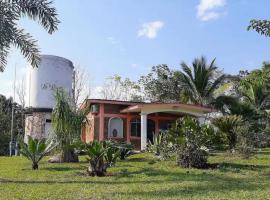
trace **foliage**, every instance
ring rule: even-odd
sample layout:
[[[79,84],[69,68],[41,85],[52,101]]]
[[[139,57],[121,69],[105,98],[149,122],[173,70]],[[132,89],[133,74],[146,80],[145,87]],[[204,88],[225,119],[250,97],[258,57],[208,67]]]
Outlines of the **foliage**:
[[[20,152],[23,156],[32,161],[32,168],[33,170],[37,170],[39,166],[38,167],[39,163],[43,157],[47,154],[55,147],[55,143],[53,141],[49,140],[41,139],[42,140],[32,138],[30,135],[28,138],[28,144],[24,143],[21,139],[20,146]]]
[[[207,159],[208,155],[207,148],[205,147],[208,142],[210,133],[212,135],[212,130],[209,126],[205,125],[200,125],[197,119],[193,118],[189,116],[185,116],[177,121],[169,131],[169,140],[177,147],[178,155],[178,164],[184,167],[188,167],[203,168],[207,167]]]
[[[183,88],[184,89],[182,94],[183,98],[182,100],[194,103],[203,105],[207,105],[214,101],[214,91],[220,86],[223,81],[225,77],[224,75],[218,75],[217,68],[215,64],[215,59],[208,65],[206,60],[203,56],[200,59],[196,58],[193,62],[190,68],[186,63],[182,62],[181,64],[183,72],[181,72],[181,80]]]
[[[235,149],[237,142],[237,133],[238,129],[242,124],[242,120],[241,116],[233,115],[226,115],[228,116],[224,116],[216,118],[213,119],[212,122],[217,128],[225,134],[226,134],[230,150],[232,151]]]
[[[88,171],[89,175],[94,176],[105,176],[107,171],[107,168],[112,166],[115,164],[116,160],[120,155],[120,152],[118,148],[110,141],[94,141],[88,144],[85,144],[81,147],[86,153],[89,157],[89,161],[90,165],[88,169]]]
[[[147,75],[140,78],[139,82],[142,87],[144,91],[145,97],[148,100],[152,101],[169,102],[179,102],[180,98],[181,86],[179,78],[179,71],[174,71],[170,69],[167,65],[160,65],[152,67],[152,72]]]
[[[165,160],[174,156],[175,156],[176,151],[176,147],[173,143],[168,140],[168,135],[167,131],[163,131],[158,134],[159,135],[154,135],[153,138],[153,142],[149,141],[148,147],[148,151],[152,153],[158,158],[162,160]]]
[[[9,153],[9,143],[11,138],[10,134],[11,126],[12,104],[14,107],[14,134],[13,141],[19,134],[20,136],[23,132],[23,126],[24,120],[22,117],[23,108],[15,102],[13,103],[12,97],[7,99],[4,95],[0,95],[0,145],[0,155],[8,155]]]
[[[247,30],[251,30],[252,29],[259,33],[259,34],[264,35],[268,37],[270,36],[270,21],[268,20],[257,20],[254,19],[250,20],[250,23],[248,27],[247,26]]]
[[[38,21],[43,27],[50,34],[57,30],[57,26],[59,22],[56,11],[54,7],[52,7],[52,1],[48,0],[37,0],[33,1],[19,0],[10,0],[12,1],[4,0],[0,0],[0,20],[1,24],[0,29],[0,71],[3,72],[5,67],[7,63],[7,57],[10,49],[12,45],[20,49],[22,53],[31,63],[31,65],[37,67],[40,60],[39,50],[37,46],[36,42],[29,33],[25,33],[24,29],[18,28],[18,22],[21,18],[26,16],[33,20]]]
[[[52,114],[52,121],[53,131],[56,136],[57,140],[59,143],[59,147],[62,151],[62,158],[63,162],[77,162],[78,158],[74,151],[74,144],[80,139],[81,131],[81,126],[82,122],[86,120],[85,113],[88,111],[86,110],[83,111],[74,109],[70,106],[71,102],[63,89],[57,89],[55,94],[56,104]]]

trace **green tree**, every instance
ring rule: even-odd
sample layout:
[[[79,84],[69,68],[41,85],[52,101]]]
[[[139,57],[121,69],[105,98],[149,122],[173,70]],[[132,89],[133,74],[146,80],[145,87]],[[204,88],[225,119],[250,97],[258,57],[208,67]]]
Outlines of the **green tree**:
[[[179,71],[174,71],[170,69],[167,65],[163,64],[164,65],[160,65],[152,67],[152,72],[147,75],[140,78],[139,82],[142,87],[144,91],[145,97],[146,99],[151,101],[168,102],[178,102],[180,101],[181,93],[181,85],[179,75]]]
[[[68,96],[63,89],[57,89],[55,96],[56,101],[56,105],[52,113],[52,124],[55,135],[56,133],[56,138],[59,144],[59,148],[61,149],[61,161],[66,162],[78,162],[78,157],[75,153],[74,146],[75,143],[80,140],[81,132],[81,125],[84,120],[86,120],[85,113],[86,111],[77,110],[71,106],[71,102]]]
[[[56,144],[51,141],[43,139],[39,140],[37,139],[33,139],[33,138],[29,136],[28,138],[28,142],[27,144],[22,142],[20,144],[20,153],[28,159],[32,161],[32,168],[33,170],[37,170],[39,166],[39,163],[45,155],[51,151],[55,146],[55,145]]]
[[[8,155],[9,151],[9,143],[11,138],[10,133],[11,128],[11,124],[12,106],[14,106],[14,125],[13,127],[14,139],[19,135],[23,133],[23,123],[22,114],[23,110],[21,106],[16,103],[11,103],[13,102],[12,98],[6,98],[5,96],[1,95],[0,96],[0,145],[0,155]]]
[[[264,35],[268,37],[270,37],[270,21],[268,20],[257,20],[254,19],[250,20],[250,23],[248,27],[247,26],[247,30],[251,30],[252,29],[259,33],[259,34]]]
[[[18,27],[18,22],[22,17],[26,16],[33,20],[37,20],[44,28],[50,34],[57,30],[57,26],[59,22],[57,16],[56,9],[52,5],[52,0],[0,0],[0,59],[0,71],[3,72],[7,63],[7,57],[10,49],[12,45],[20,49],[21,52],[34,67],[38,66],[40,59],[40,53],[36,41],[30,34],[25,32],[24,29]]]
[[[225,77],[224,75],[218,75],[217,68],[215,64],[215,58],[208,66],[206,59],[203,57],[197,58],[193,61],[191,68],[186,63],[182,62],[181,64],[183,72],[181,72],[181,80],[183,89],[183,93],[182,97],[184,97],[183,101],[190,101],[190,102],[202,105],[207,105],[214,101],[214,91],[220,86],[223,81]]]

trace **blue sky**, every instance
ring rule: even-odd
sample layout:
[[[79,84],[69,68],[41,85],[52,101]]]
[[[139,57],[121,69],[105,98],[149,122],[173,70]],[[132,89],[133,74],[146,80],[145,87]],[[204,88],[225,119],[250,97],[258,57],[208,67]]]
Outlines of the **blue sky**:
[[[42,54],[52,54],[65,57],[71,60],[75,65],[79,65],[87,70],[90,75],[93,86],[100,86],[106,77],[116,74],[136,80],[141,76],[149,72],[152,66],[159,64],[167,64],[174,69],[180,69],[179,62],[184,61],[189,63],[196,57],[203,55],[210,60],[216,57],[218,67],[228,73],[236,74],[241,69],[250,69],[258,68],[263,61],[270,60],[270,39],[260,35],[253,31],[245,31],[250,19],[270,19],[269,9],[270,5],[270,0],[166,0],[79,0],[55,0],[55,5],[58,11],[61,22],[59,30],[52,35],[48,35],[37,23],[26,19],[20,20],[20,25],[33,35],[38,41]],[[25,72],[26,62],[16,49],[11,51],[6,71],[0,74],[0,93],[7,95],[12,94],[11,90],[14,66],[17,66],[19,80]]]

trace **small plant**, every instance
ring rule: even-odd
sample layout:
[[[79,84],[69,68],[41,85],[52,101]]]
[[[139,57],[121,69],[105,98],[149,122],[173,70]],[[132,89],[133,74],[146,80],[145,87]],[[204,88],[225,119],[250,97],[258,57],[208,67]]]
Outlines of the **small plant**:
[[[153,136],[153,142],[149,141],[148,147],[148,151],[155,154],[157,156],[161,155],[160,154],[162,144],[164,136],[164,134],[162,133],[158,134]]]
[[[122,142],[120,143],[118,143],[117,146],[120,152],[120,160],[125,160],[130,154],[131,156],[132,151],[134,148],[135,147],[131,144],[129,144]]]
[[[32,161],[32,168],[33,170],[37,170],[39,166],[39,163],[45,155],[49,153],[56,145],[52,140],[38,139],[33,139],[33,138],[29,136],[28,139],[28,144],[24,143],[21,139],[20,146],[20,153],[28,159]]]
[[[158,135],[154,135],[153,140],[153,142],[149,141],[148,147],[148,151],[152,153],[158,158],[162,160],[165,160],[175,155],[175,145],[172,144],[168,139],[168,133],[164,131],[162,133],[161,131]]]
[[[120,156],[119,149],[114,146],[110,141],[94,141],[88,144],[84,144],[83,149],[89,157],[88,159],[90,164],[88,168],[88,174],[92,176],[105,176],[108,168],[115,164],[117,158]]]

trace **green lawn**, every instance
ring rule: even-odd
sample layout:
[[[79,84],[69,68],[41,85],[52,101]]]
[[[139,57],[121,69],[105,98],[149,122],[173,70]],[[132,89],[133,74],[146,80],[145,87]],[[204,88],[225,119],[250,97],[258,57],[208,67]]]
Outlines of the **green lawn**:
[[[266,149],[259,152],[250,160],[244,160],[238,157],[233,157],[227,154],[218,153],[211,155],[209,161],[212,163],[223,163],[221,169],[209,170],[183,169],[176,166],[174,161],[160,162],[153,163],[153,159],[150,154],[140,154],[131,156],[127,161],[119,162],[109,171],[116,172],[122,172],[118,175],[109,177],[88,177],[81,175],[88,164],[84,161],[78,164],[50,164],[45,161],[41,162],[39,171],[31,171],[31,162],[21,157],[0,157],[0,200],[9,199],[84,199],[137,199],[270,199],[270,149]]]

